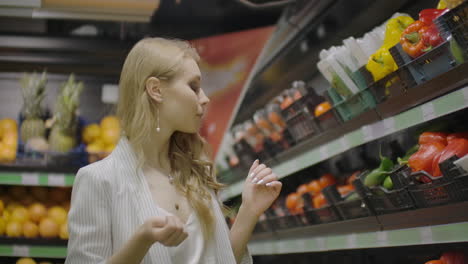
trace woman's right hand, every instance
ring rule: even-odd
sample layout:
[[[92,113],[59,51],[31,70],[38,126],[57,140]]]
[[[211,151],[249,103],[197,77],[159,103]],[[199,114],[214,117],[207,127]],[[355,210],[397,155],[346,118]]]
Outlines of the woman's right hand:
[[[177,246],[181,243],[187,238],[188,234],[184,230],[184,225],[178,217],[174,216],[166,216],[164,217],[154,217],[147,220],[144,224],[140,226],[138,233],[141,240],[146,243],[150,246],[156,242],[163,244],[164,246],[173,247]]]

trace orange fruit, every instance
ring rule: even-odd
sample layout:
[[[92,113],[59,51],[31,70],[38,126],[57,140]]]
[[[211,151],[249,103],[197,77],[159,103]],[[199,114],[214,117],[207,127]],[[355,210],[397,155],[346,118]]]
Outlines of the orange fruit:
[[[30,220],[35,221],[33,222],[39,223],[41,220],[47,216],[47,210],[45,206],[43,204],[39,203],[33,203],[29,208],[29,212]]]
[[[46,218],[42,219],[39,225],[39,232],[42,237],[47,238],[54,238],[58,236],[59,232],[59,226],[55,221],[50,218]]]
[[[315,196],[314,195],[313,202],[314,208],[320,208],[328,204],[327,203],[327,202],[323,194],[321,193],[319,194]]]
[[[8,193],[14,198],[18,200],[24,197],[28,192],[26,187],[22,186],[12,186],[11,188],[10,186]]]
[[[2,217],[0,218],[2,219],[6,222],[8,222],[10,220],[11,214],[10,212],[5,210],[3,213]]]
[[[90,124],[84,128],[82,135],[83,141],[87,144],[89,144],[99,138],[101,133],[101,129],[99,125],[97,124]]]
[[[23,206],[19,203],[15,201],[11,201],[13,202],[10,202],[7,206],[5,210],[11,213],[12,211],[18,207],[19,207]]]
[[[69,188],[61,187],[54,187],[56,188],[52,188],[49,193],[49,200],[57,203],[62,203],[62,202],[70,200]]]
[[[118,128],[105,128],[107,129],[103,129],[101,133],[101,139],[105,145],[115,145],[118,141],[120,137],[120,129]]]
[[[2,218],[0,218],[0,236],[3,236],[4,235],[6,230],[6,226],[7,222]]]
[[[107,116],[103,118],[100,123],[101,129],[105,130],[111,128],[115,128],[120,129],[120,123],[116,116]]]
[[[300,196],[301,196],[309,191],[308,190],[307,184],[303,184],[301,185],[297,188],[296,193]]]
[[[0,137],[7,133],[8,132],[15,132],[15,134],[18,130],[17,124],[15,120],[6,118],[8,119],[6,119],[0,120]]]
[[[17,149],[18,139],[18,135],[16,132],[12,131],[7,131],[9,132],[4,133],[2,139],[2,141],[4,145],[5,146],[15,150]]]
[[[59,225],[60,225],[66,222],[67,220],[67,213],[65,209],[59,206],[54,206],[48,210],[48,218],[52,219],[54,221]]]
[[[28,210],[24,207],[23,206],[19,206],[12,210],[10,220],[12,221],[16,221],[20,223],[23,223],[29,220],[29,214]]]
[[[2,143],[0,146],[0,161],[7,162],[12,162],[16,160],[16,148],[14,148],[6,146]]]
[[[43,187],[39,187],[35,186],[36,187],[31,187],[31,189],[30,191],[34,198],[42,202],[47,200],[48,198],[48,194],[49,192],[47,188]]]
[[[317,194],[321,192],[322,188],[322,187],[319,180],[312,180],[307,186],[310,192],[314,193],[312,194]]]
[[[331,104],[327,101],[323,102],[316,106],[314,114],[315,114],[315,118],[316,117],[320,116],[327,112],[332,108]]]
[[[21,237],[23,233],[22,228],[22,224],[19,222],[15,221],[11,221],[7,223],[6,228],[6,235],[9,237]]]
[[[336,180],[334,176],[333,175],[328,173],[329,174],[324,174],[324,175],[320,177],[319,181],[322,188],[322,189],[326,187],[331,185],[336,184]]]
[[[21,258],[15,263],[18,264],[37,264],[33,259],[29,258]]]
[[[34,223],[30,221],[28,221],[23,224],[23,235],[27,238],[34,238],[38,237],[39,233],[38,226]]]
[[[60,226],[59,238],[60,237],[62,239],[67,239],[69,238],[68,227],[67,222],[66,222]]]

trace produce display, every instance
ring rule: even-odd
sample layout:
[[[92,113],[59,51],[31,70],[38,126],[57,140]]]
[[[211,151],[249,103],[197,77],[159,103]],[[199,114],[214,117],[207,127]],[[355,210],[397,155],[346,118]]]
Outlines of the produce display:
[[[76,114],[76,111],[79,105],[79,97],[84,87],[82,82],[76,82],[73,73],[69,78],[67,82],[62,85],[55,106],[55,114],[53,118],[53,126],[49,138],[50,150],[58,152],[67,152],[74,148],[77,144],[77,136],[78,122]]]
[[[17,264],[54,264],[63,263],[63,261],[59,262],[60,261],[51,262],[53,261],[37,261],[32,258],[20,258],[14,263]]]
[[[67,216],[70,206],[70,202],[71,188],[62,188],[56,187],[52,188],[40,187],[8,186],[2,186],[0,193],[0,236],[4,236],[14,238],[42,238],[46,239],[53,238],[68,239]]]
[[[17,147],[18,137],[18,126],[15,120],[9,119],[2,119],[0,122],[0,162],[9,163],[14,162],[16,158]]]
[[[115,147],[120,137],[120,124],[118,119],[114,116],[106,116],[101,120],[100,124],[93,123],[88,125],[84,128],[82,132],[82,136],[83,142],[87,145],[86,150],[88,153],[88,161],[91,163],[95,161],[103,158],[107,156]]]
[[[425,263],[426,264],[464,264],[468,263],[468,255],[465,253],[461,251],[450,251],[448,252],[444,252],[438,260],[431,260]]]

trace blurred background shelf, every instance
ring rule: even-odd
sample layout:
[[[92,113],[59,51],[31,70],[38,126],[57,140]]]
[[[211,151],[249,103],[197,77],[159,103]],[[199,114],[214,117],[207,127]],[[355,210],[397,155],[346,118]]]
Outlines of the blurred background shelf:
[[[367,125],[365,125],[336,139],[321,145],[313,138],[283,153],[276,158],[275,163],[272,167],[273,171],[281,178],[286,177],[294,173],[332,157],[355,147],[407,128],[441,117],[468,107],[468,87],[464,87],[418,106],[389,118]],[[228,186],[226,189],[221,192],[221,200],[227,200],[236,196],[242,192],[243,180]]]

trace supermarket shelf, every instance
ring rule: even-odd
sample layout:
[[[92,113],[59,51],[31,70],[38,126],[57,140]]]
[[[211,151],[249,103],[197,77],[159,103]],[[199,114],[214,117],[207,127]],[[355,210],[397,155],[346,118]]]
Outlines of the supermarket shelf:
[[[0,256],[17,257],[23,257],[46,258],[53,258],[62,259],[66,258],[67,250],[67,241],[63,240],[55,239],[24,239],[8,238],[2,237],[0,240]]]
[[[357,233],[319,237],[284,239],[279,240],[275,239],[271,240],[256,241],[249,243],[249,249],[252,255],[261,255],[282,254],[308,252],[315,252],[352,249],[374,248],[434,244],[464,242],[468,242],[468,222],[462,222],[450,224],[429,226],[413,228],[384,231]]]
[[[36,164],[32,164],[25,161],[16,161],[16,163],[8,164],[0,163],[0,172],[34,172],[57,173],[61,173],[76,174],[80,167],[68,166],[57,166]]]
[[[40,186],[72,186],[75,178],[75,174],[51,173],[27,172],[5,172],[0,170],[0,185],[17,185]]]
[[[377,122],[365,125],[336,139],[317,147],[311,148],[297,155],[294,155],[287,160],[273,167],[273,169],[279,178],[283,178],[303,169],[309,167],[355,147],[413,126],[441,117],[468,107],[468,85],[464,87],[418,106],[404,112]],[[220,194],[221,199],[224,201],[239,195],[242,191],[243,181],[240,181],[231,185]]]

